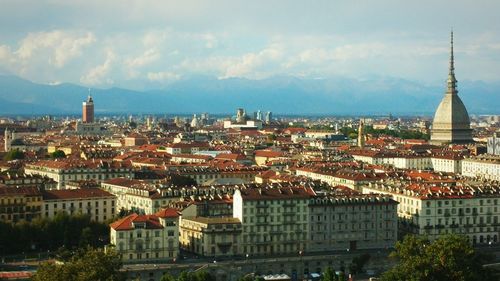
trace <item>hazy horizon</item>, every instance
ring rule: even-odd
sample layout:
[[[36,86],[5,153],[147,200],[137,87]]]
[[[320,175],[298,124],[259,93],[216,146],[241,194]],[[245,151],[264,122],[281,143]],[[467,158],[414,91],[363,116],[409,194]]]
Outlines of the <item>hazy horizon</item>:
[[[108,88],[115,87],[139,90],[157,89],[194,75],[206,75],[221,78],[237,78],[260,79],[282,75],[313,79],[340,76],[352,79],[363,79],[373,77],[393,77],[435,85],[446,80],[449,52],[449,32],[453,26],[455,33],[455,52],[457,80],[495,82],[500,81],[496,72],[500,67],[500,23],[497,19],[500,1],[422,1],[416,2],[386,1],[316,1],[312,3],[301,1],[96,1],[21,1],[7,0],[2,2],[0,13],[0,73],[11,74],[42,84],[75,83],[88,87]]]

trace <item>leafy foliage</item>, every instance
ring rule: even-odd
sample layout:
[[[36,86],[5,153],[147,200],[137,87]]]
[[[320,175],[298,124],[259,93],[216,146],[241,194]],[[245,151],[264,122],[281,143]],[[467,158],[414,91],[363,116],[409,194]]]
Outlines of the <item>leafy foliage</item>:
[[[66,156],[65,152],[61,150],[57,150],[50,154],[51,158],[55,159],[60,158],[65,158]]]
[[[342,271],[338,274],[330,267],[328,267],[324,272],[321,278],[321,281],[347,281],[347,278],[344,272]]]
[[[101,280],[112,281],[118,281],[125,280],[125,276],[119,271],[122,265],[119,255],[112,251],[104,252],[98,249],[86,248],[86,249],[72,256],[70,260],[60,265],[49,263],[45,263],[40,266],[32,279],[34,281],[65,281],[69,280],[82,281],[97,281]]]
[[[382,275],[381,280],[386,281],[433,281],[448,280],[471,281],[479,281],[492,280],[490,272],[482,267],[487,258],[478,254],[465,237],[452,234],[440,237],[432,243],[427,239],[422,237],[409,235],[402,241],[397,243],[395,251],[390,256],[399,259],[399,264]]]
[[[373,126],[364,126],[364,133],[372,135],[376,137],[381,136],[390,136],[399,138],[404,139],[420,139],[429,140],[430,136],[419,131],[409,130],[401,130],[379,129],[374,129]],[[348,127],[343,127],[340,131],[346,136],[352,139],[357,138],[358,134],[356,129]]]
[[[373,126],[365,126],[364,128],[365,134],[370,134],[376,136],[386,135],[387,136],[397,137],[403,139],[422,139],[429,140],[430,136],[419,131],[409,130],[401,130],[379,129],[374,129]]]
[[[368,254],[362,254],[362,255],[354,257],[352,260],[351,264],[349,266],[349,272],[353,274],[363,273],[363,268],[370,259],[370,255]]]
[[[91,221],[88,215],[69,215],[65,213],[59,213],[52,219],[36,219],[31,222],[22,222],[15,224],[0,222],[0,252],[7,254],[16,254],[35,250],[40,251],[55,250],[61,247],[71,249],[83,246],[104,246],[106,240],[109,236],[109,225]]]
[[[10,150],[4,157],[4,160],[7,161],[23,159],[25,158],[25,153],[17,149],[14,150]]]
[[[205,271],[193,272],[186,272],[184,271],[176,278],[169,274],[164,274],[160,280],[161,281],[216,281],[215,277],[209,273]]]

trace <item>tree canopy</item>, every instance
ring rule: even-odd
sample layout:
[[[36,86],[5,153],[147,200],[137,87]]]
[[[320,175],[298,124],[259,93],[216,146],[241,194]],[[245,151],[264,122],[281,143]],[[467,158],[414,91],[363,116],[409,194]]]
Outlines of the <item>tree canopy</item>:
[[[44,263],[40,266],[32,278],[33,281],[65,281],[69,280],[80,281],[118,281],[125,280],[124,274],[119,271],[122,265],[121,260],[118,254],[112,251],[105,252],[99,249],[87,248],[72,256],[70,260],[62,264]]]
[[[61,150],[57,150],[50,154],[51,158],[55,159],[60,158],[65,158],[66,156],[65,152]]]
[[[4,156],[4,160],[9,161],[13,160],[24,159],[25,157],[25,153],[17,149],[13,149],[15,150],[11,150]]]
[[[184,271],[176,278],[169,274],[164,274],[160,280],[161,281],[215,281],[216,279],[214,276],[209,273],[205,271],[191,272],[186,272]]]
[[[17,254],[21,252],[55,250],[61,247],[71,249],[89,245],[95,247],[104,245],[109,238],[109,228],[108,224],[91,221],[88,215],[79,214],[71,215],[62,212],[57,214],[53,219],[43,218],[37,218],[30,222],[23,221],[15,224],[0,222],[0,253],[7,254]]]
[[[403,241],[397,243],[395,251],[390,256],[398,259],[399,263],[393,268],[382,275],[380,280],[385,281],[437,281],[448,280],[471,281],[482,281],[491,280],[491,273],[481,265],[486,262],[487,257],[478,254],[468,241],[466,237],[453,234],[443,236],[432,242],[424,237],[409,235],[405,237]]]

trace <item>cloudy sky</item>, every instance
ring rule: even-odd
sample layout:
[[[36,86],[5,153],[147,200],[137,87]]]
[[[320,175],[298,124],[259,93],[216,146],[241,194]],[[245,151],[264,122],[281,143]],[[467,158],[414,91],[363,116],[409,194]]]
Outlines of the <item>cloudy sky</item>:
[[[208,75],[220,78],[241,77],[256,79],[285,75],[313,78],[340,76],[363,79],[373,77],[396,77],[428,83],[440,83],[446,79],[450,28],[454,28],[457,75],[458,80],[471,80],[500,81],[500,21],[498,17],[500,1],[427,0],[415,1],[387,0],[305,1],[283,0],[222,1],[160,0],[156,1],[56,0],[0,0],[0,73],[13,74],[36,82],[49,83],[71,82],[93,87],[125,87],[139,89],[158,88],[177,80],[197,75]]]

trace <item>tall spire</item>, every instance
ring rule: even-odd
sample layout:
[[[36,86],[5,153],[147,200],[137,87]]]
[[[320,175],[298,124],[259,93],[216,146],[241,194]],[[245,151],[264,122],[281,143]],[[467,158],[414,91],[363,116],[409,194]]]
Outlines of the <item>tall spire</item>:
[[[458,90],[456,89],[456,85],[457,81],[455,77],[454,68],[454,60],[453,41],[453,29],[451,32],[450,51],[449,71],[449,73],[447,83],[447,94],[457,94]]]
[[[89,87],[88,92],[88,97],[87,102],[93,102],[92,95],[91,94],[91,90]]]

